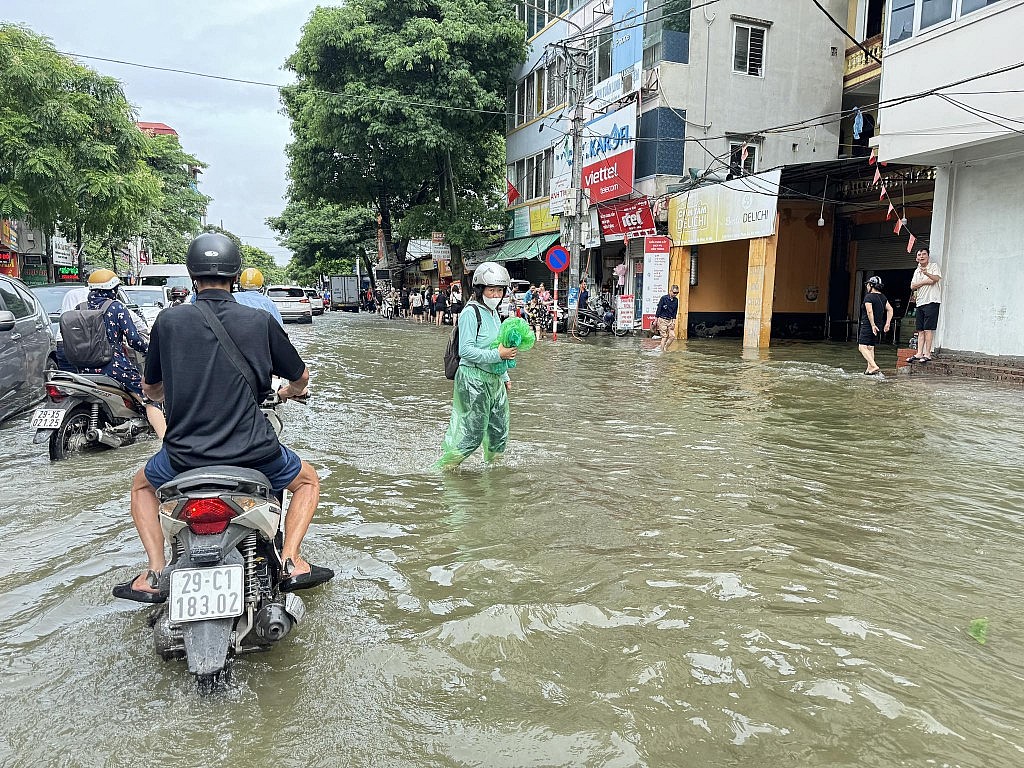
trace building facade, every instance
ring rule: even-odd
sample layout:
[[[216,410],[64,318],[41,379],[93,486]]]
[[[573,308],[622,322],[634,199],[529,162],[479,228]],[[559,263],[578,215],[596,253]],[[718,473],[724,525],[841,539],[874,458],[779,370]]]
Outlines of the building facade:
[[[1024,28],[1024,0],[892,0],[889,7],[884,64],[881,77],[878,152],[879,160],[935,167],[934,207],[928,244],[943,273],[941,311],[934,343],[943,350],[1024,357],[1024,318],[1017,288],[1022,274],[1017,216],[1024,206],[1024,131],[1024,65],[1020,61],[1017,33]]]

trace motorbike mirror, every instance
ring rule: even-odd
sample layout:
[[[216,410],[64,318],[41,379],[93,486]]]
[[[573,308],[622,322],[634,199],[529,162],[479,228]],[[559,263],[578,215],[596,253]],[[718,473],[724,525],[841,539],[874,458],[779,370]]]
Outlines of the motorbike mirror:
[[[16,322],[14,314],[9,311],[0,311],[0,332],[6,332],[14,329]]]

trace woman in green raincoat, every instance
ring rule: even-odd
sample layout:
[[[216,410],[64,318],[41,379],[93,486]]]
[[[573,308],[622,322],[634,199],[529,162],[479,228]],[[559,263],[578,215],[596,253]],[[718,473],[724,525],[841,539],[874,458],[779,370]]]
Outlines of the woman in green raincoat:
[[[458,318],[460,363],[454,382],[453,406],[450,424],[442,444],[442,456],[437,465],[444,469],[456,468],[483,443],[485,461],[491,462],[505,451],[509,434],[509,395],[512,386],[503,361],[515,359],[517,351],[514,347],[492,346],[498,336],[502,321],[496,310],[510,285],[509,272],[496,262],[484,262],[473,273],[473,295]]]

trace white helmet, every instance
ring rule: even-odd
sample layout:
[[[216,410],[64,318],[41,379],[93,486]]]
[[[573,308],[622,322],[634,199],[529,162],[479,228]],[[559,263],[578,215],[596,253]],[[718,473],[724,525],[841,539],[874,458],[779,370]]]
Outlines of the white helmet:
[[[472,285],[485,287],[490,286],[494,286],[506,288],[510,287],[510,275],[506,268],[495,262],[488,261],[481,264],[473,271]]]

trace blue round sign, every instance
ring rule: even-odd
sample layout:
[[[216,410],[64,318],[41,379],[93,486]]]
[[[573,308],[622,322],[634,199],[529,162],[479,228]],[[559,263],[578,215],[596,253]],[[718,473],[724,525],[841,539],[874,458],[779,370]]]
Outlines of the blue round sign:
[[[563,271],[568,267],[569,261],[569,252],[562,246],[552,246],[547,252],[545,258],[545,263],[552,272],[559,273]]]

